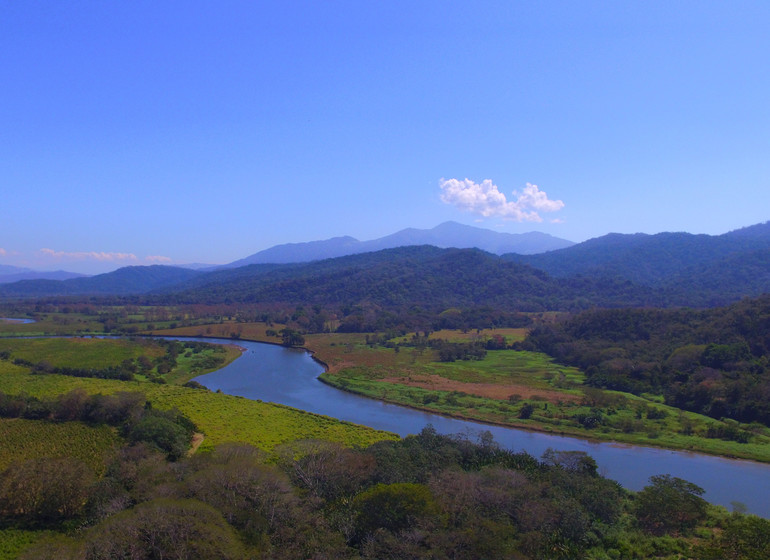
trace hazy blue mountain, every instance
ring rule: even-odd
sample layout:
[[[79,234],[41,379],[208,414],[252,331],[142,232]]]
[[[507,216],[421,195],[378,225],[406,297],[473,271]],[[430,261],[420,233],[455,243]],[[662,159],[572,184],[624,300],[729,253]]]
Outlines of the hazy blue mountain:
[[[573,242],[542,233],[534,232],[519,234],[503,233],[447,221],[431,229],[422,229],[408,228],[382,238],[369,241],[361,241],[348,236],[304,243],[293,243],[277,245],[225,266],[229,268],[262,263],[298,263],[370,252],[405,246],[430,245],[441,248],[477,248],[497,255],[513,252],[524,254],[530,254],[553,250],[571,246]]]
[[[227,268],[234,268],[252,264],[279,264],[312,261],[338,257],[367,251],[361,242],[352,237],[337,237],[326,240],[301,243],[290,243],[278,245],[226,265]]]
[[[55,271],[37,271],[29,269],[21,269],[23,272],[7,273],[0,273],[0,284],[5,284],[25,280],[64,280],[85,277],[85,275],[61,270]]]
[[[202,273],[197,271],[176,267],[157,265],[151,266],[129,266],[111,272],[90,277],[82,277],[60,281],[44,279],[24,280],[0,286],[0,296],[9,297],[32,297],[58,295],[120,295],[144,293],[172,285],[179,284]]]
[[[532,254],[545,252],[572,246],[573,242],[562,239],[540,232],[532,232],[520,234],[503,233],[453,222],[446,222],[428,230],[409,228],[388,236],[375,240],[363,243],[368,251],[372,251],[410,245],[430,245],[442,248],[476,248],[497,255],[508,253]]]
[[[32,272],[32,269],[7,265],[0,264],[0,275],[11,274],[21,273],[26,272]]]

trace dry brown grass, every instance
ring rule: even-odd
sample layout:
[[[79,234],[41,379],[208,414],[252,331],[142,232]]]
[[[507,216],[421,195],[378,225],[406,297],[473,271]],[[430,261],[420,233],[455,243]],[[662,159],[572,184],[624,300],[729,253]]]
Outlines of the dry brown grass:
[[[456,391],[483,397],[506,401],[512,395],[518,395],[524,399],[536,399],[554,403],[579,400],[579,396],[567,394],[563,392],[540,389],[536,389],[522,384],[509,383],[505,384],[467,383],[452,380],[436,375],[418,375],[414,376],[388,377],[381,380],[385,382],[394,383],[431,390],[446,391]]]

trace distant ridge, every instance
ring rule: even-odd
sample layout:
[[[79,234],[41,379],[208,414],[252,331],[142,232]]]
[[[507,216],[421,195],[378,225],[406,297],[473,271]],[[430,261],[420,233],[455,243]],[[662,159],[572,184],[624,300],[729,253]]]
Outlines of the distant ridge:
[[[252,264],[283,264],[307,262],[406,246],[430,245],[441,248],[476,248],[494,254],[517,253],[526,255],[561,249],[572,246],[573,242],[543,233],[535,232],[519,234],[503,233],[452,222],[445,222],[431,229],[422,229],[408,228],[387,236],[369,241],[361,241],[349,236],[337,237],[326,240],[277,245],[226,265],[222,268],[234,268]]]
[[[23,280],[65,280],[77,278],[86,277],[87,275],[60,270],[56,271],[38,271],[27,269],[22,269],[22,272],[9,273],[5,274],[0,273],[0,284],[4,284],[11,283]]]
[[[42,279],[24,280],[0,286],[0,295],[8,297],[35,297],[59,295],[122,295],[143,293],[188,281],[201,273],[197,271],[176,267],[161,265],[131,266],[121,268],[115,271],[90,277],[82,277],[58,281],[59,280]]]

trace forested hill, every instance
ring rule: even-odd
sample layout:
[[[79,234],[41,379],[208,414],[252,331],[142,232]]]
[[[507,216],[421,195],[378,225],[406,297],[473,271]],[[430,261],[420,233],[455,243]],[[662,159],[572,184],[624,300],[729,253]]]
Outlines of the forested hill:
[[[507,259],[528,264],[558,277],[569,277],[579,275],[623,278],[640,285],[669,289],[684,281],[692,286],[698,286],[698,275],[707,271],[717,274],[716,281],[722,281],[719,277],[726,263],[733,267],[747,267],[747,274],[759,264],[766,276],[768,270],[763,263],[767,256],[761,252],[770,250],[770,221],[717,236],[695,235],[686,233],[632,234],[611,234],[590,240],[567,248],[536,255],[506,255]],[[752,281],[753,286],[744,292],[742,284],[736,287],[741,295],[755,295],[770,290],[770,284],[764,282],[758,286]],[[724,283],[729,283],[731,279],[725,276]]]
[[[384,309],[417,306],[433,310],[441,310],[453,307],[491,306],[502,310],[535,311],[558,309],[577,309],[591,306],[650,305],[659,303],[649,289],[636,287],[627,282],[587,279],[556,279],[529,266],[508,261],[476,249],[440,249],[429,246],[414,246],[325,260],[301,265],[268,266],[260,265],[244,267],[230,271],[221,271],[194,279],[189,288],[167,290],[163,297],[178,302],[302,303],[329,306],[373,305]]]

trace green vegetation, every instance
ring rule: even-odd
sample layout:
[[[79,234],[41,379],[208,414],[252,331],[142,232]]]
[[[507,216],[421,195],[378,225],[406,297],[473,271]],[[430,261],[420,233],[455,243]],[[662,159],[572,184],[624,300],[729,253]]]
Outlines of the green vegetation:
[[[135,338],[127,339],[69,338],[39,339],[0,339],[0,360],[11,361],[15,364],[32,367],[36,373],[57,373],[69,376],[127,380],[141,379],[161,383],[183,383],[197,376],[222,367],[241,354],[236,348],[198,342],[181,342],[172,340]]]
[[[238,350],[165,341],[85,339],[25,340],[3,338],[0,343],[0,409],[20,411],[18,417],[0,420],[0,448],[5,449],[0,466],[0,558],[106,558],[131,548],[136,556],[166,555],[273,558],[326,557],[497,558],[767,558],[770,522],[706,505],[697,486],[665,475],[654,477],[642,492],[632,493],[597,475],[595,462],[583,454],[551,451],[539,459],[499,449],[488,436],[475,443],[427,430],[406,439],[297,410],[184,386],[192,377],[238,355]],[[676,409],[659,390],[624,392],[596,386],[596,372],[578,364],[564,365],[536,349],[521,327],[435,330],[427,315],[412,315],[429,321],[417,332],[391,328],[375,333],[325,332],[348,323],[319,307],[303,307],[265,317],[244,310],[126,306],[68,310],[54,304],[36,312],[40,332],[92,329],[251,339],[282,343],[282,334],[295,334],[330,367],[324,379],[345,389],[447,414],[575,435],[770,460],[767,428]],[[757,340],[748,338],[749,354],[740,354],[736,340],[700,338],[701,353],[681,350],[668,362],[685,363],[683,356],[697,356],[700,367],[731,364],[734,354],[754,364],[752,390],[763,386]],[[559,329],[567,317],[530,315],[537,328]],[[443,314],[444,327],[456,320],[492,316],[452,311]],[[186,456],[193,428],[206,435],[197,453]],[[108,423],[120,403],[132,403],[124,420]],[[123,379],[100,374],[113,368],[131,373]],[[679,344],[663,321],[660,335]],[[32,325],[1,326],[3,331],[30,329]],[[745,334],[764,323],[743,322]],[[717,315],[689,322],[704,326]],[[644,349],[645,339],[638,338],[632,349]],[[739,370],[723,368],[725,380]],[[98,372],[89,376],[73,376],[73,372]],[[717,321],[721,333],[733,332]]]
[[[127,340],[84,338],[46,338],[44,339],[8,339],[0,340],[0,352],[9,352],[10,356],[5,359],[19,359],[32,364],[45,361],[52,367],[62,367],[92,369],[100,369],[118,365],[125,360],[134,360],[143,355],[156,359],[165,353],[163,347],[151,340]]]
[[[767,521],[709,506],[699,497],[699,487],[668,476],[653,477],[647,487],[635,495],[599,475],[592,459],[583,453],[548,451],[541,459],[500,449],[487,433],[476,442],[457,436],[440,436],[430,426],[417,435],[356,449],[317,440],[297,441],[278,447],[270,454],[248,445],[219,445],[204,453],[170,463],[164,456],[143,445],[125,446],[115,453],[104,475],[96,480],[73,459],[19,463],[0,472],[0,523],[17,525],[0,531],[6,558],[106,559],[120,557],[239,558],[454,558],[460,560],[483,558],[552,559],[659,558],[679,559],[764,558],[770,549]],[[19,500],[24,495],[36,494],[35,502]],[[22,475],[26,484],[13,484]]]
[[[352,445],[366,445],[384,438],[395,438],[395,435],[282,406],[176,385],[149,382],[67,376],[54,374],[34,374],[30,368],[0,360],[0,391],[9,395],[23,394],[42,399],[52,399],[76,389],[81,389],[88,395],[100,394],[109,395],[125,391],[142,393],[155,408],[162,410],[176,409],[192,420],[205,437],[202,447],[205,449],[220,443],[234,441],[252,444],[265,449],[296,439],[317,438]],[[97,340],[97,343],[113,341]]]
[[[639,395],[649,393],[661,396],[668,405],[717,418],[725,418],[748,424],[770,425],[770,295],[753,300],[745,300],[729,307],[710,310],[595,310],[536,327],[519,347],[546,352],[562,363],[579,367],[586,372],[587,384],[596,387],[626,391]],[[743,429],[725,428],[714,432],[713,437],[745,442],[752,436]]]
[[[770,462],[770,431],[766,426],[741,424],[730,420],[718,420],[663,404],[655,395],[636,395],[619,391],[603,390],[585,385],[585,375],[577,368],[558,364],[543,353],[511,350],[490,350],[481,360],[442,362],[429,338],[420,340],[421,346],[402,346],[397,355],[394,347],[372,345],[376,337],[368,336],[369,344],[349,342],[343,355],[348,363],[355,362],[362,365],[334,368],[321,376],[322,380],[338,388],[370,397],[451,416],[600,440],[610,440],[642,445],[691,450],[720,455]],[[718,436],[735,432],[745,435],[740,439]],[[318,350],[323,357],[327,349]]]
[[[14,560],[19,557],[20,553],[34,543],[48,536],[47,532],[36,530],[30,530],[11,528],[0,528],[0,560]]]
[[[90,426],[81,422],[54,423],[41,420],[29,420],[21,418],[1,418],[0,423],[0,471],[15,462],[50,457],[72,457],[84,463],[97,474],[103,472],[106,466],[105,462],[116,448],[123,442],[113,427],[105,425]]]

